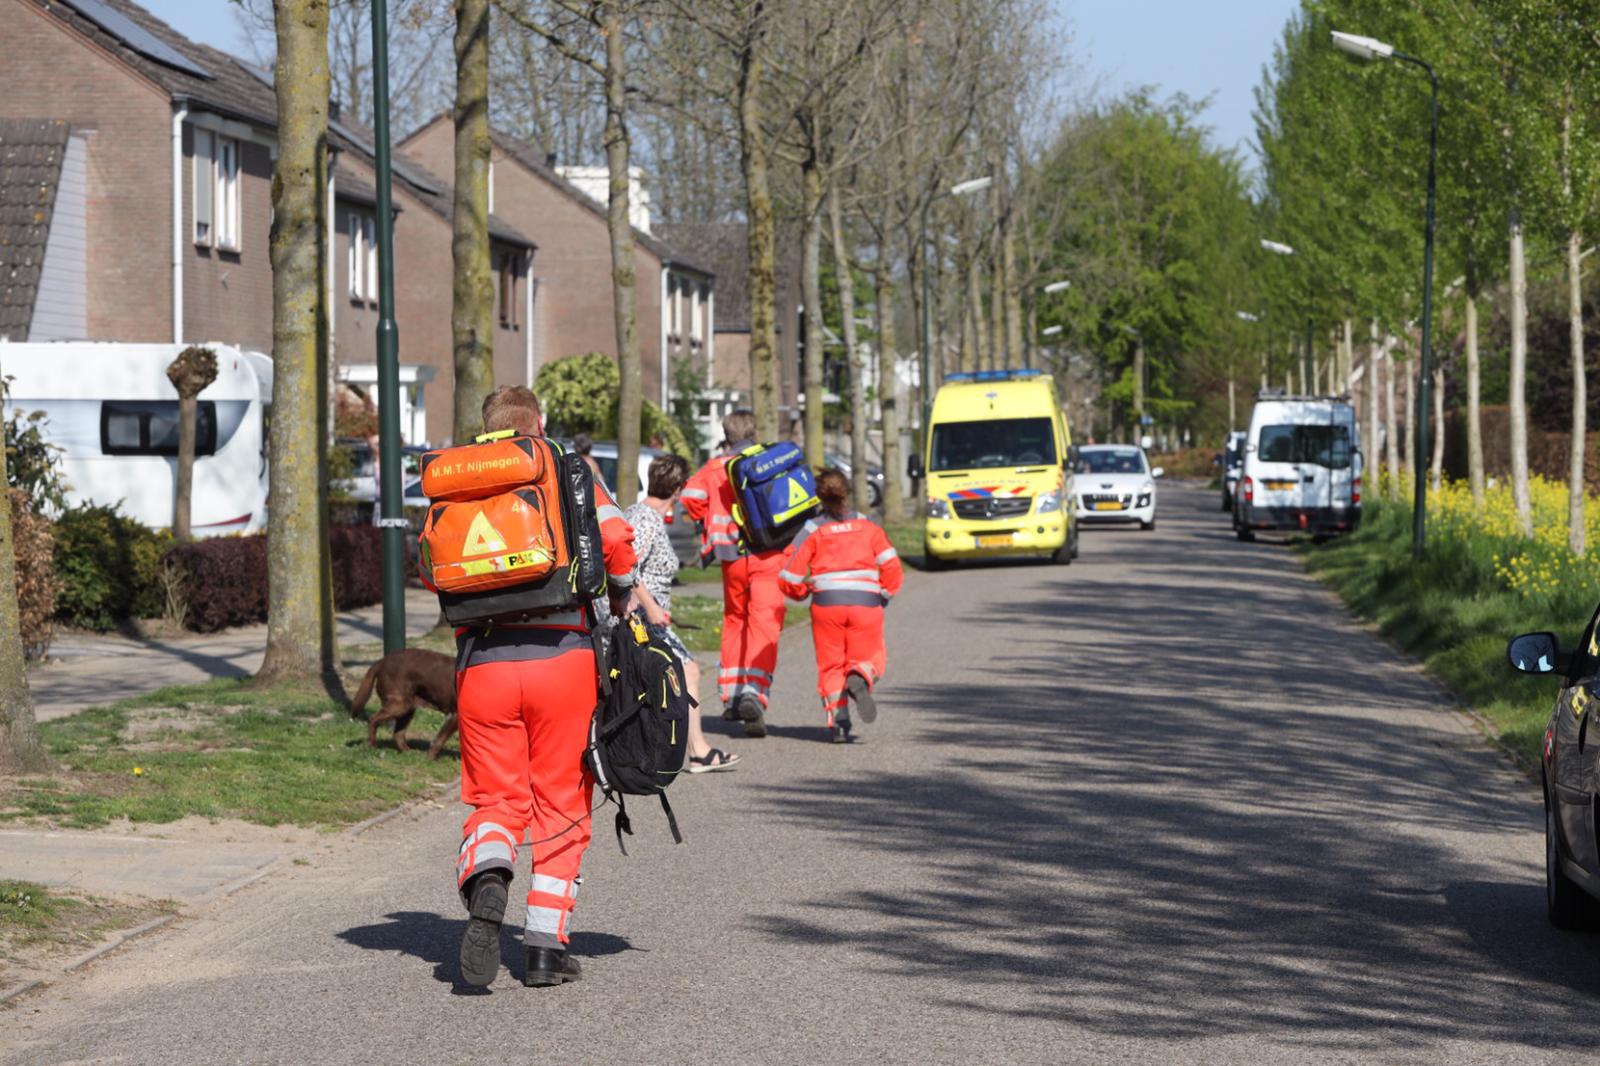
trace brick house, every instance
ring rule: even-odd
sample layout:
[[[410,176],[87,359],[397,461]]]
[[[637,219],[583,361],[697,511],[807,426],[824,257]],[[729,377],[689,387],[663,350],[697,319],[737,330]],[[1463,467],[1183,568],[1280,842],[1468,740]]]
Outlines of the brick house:
[[[270,353],[273,339],[269,233],[277,108],[268,73],[179,34],[129,0],[0,0],[0,54],[6,55],[5,93],[0,94],[0,335],[10,340],[219,341]],[[450,185],[399,155],[394,165],[396,312],[401,347],[402,423],[411,441],[449,439],[452,416]],[[375,381],[376,271],[374,178],[370,135],[334,111],[331,120],[327,276],[332,354],[344,379],[357,385]],[[531,324],[534,243],[499,216],[491,219],[492,254],[499,275],[495,360],[499,380],[526,382],[535,368]]]
[[[496,132],[493,136],[490,176],[490,209],[538,242],[540,253],[534,272],[530,315],[536,363],[595,351],[616,357],[609,234],[605,206],[557,171],[552,161],[525,143]],[[635,226],[636,311],[645,397],[665,408],[669,400],[673,365],[686,356],[699,365],[714,357],[714,272],[676,252],[666,243]],[[436,172],[453,172],[454,130],[448,115],[439,115],[410,135],[399,146],[407,155]]]
[[[713,445],[721,438],[720,419],[732,409],[750,404],[750,363],[751,314],[748,281],[749,261],[747,226],[741,222],[681,222],[657,226],[659,234],[676,245],[691,249],[718,277],[713,330],[715,341],[714,357],[704,368],[700,412],[703,434]],[[804,326],[800,283],[800,228],[789,225],[778,227],[775,277],[776,355],[779,368],[780,427],[789,432],[790,423],[800,417],[801,370],[800,363]]]

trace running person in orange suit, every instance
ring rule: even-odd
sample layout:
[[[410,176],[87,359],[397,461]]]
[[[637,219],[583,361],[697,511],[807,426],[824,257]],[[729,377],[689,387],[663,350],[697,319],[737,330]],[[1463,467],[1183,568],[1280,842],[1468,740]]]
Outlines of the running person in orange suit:
[[[829,468],[817,475],[817,492],[824,513],[808,522],[789,549],[779,576],[784,593],[797,601],[812,597],[811,615],[818,674],[818,686],[833,742],[846,743],[853,739],[849,703],[853,699],[864,721],[871,723],[877,715],[872,690],[887,666],[882,624],[885,606],[902,585],[903,566],[882,528],[849,507],[850,483],[839,470]]]
[[[490,985],[500,969],[500,932],[519,847],[528,831],[532,839],[532,882],[527,898],[524,983],[531,986],[555,985],[581,977],[577,961],[568,957],[569,921],[580,881],[579,867],[591,837],[590,814],[593,780],[581,761],[598,692],[595,657],[584,612],[572,611],[522,623],[458,629],[457,698],[462,766],[461,798],[474,809],[465,822],[457,863],[457,884],[470,915],[460,951],[461,979],[474,986]],[[604,486],[596,482],[596,500],[613,611],[620,618],[631,585],[635,559],[632,530]],[[536,395],[526,387],[497,388],[483,403],[485,430],[542,436],[542,416]]]
[[[756,427],[753,412],[741,409],[729,413],[721,423],[730,446],[726,454],[714,457],[687,481],[680,497],[687,516],[701,526],[701,565],[714,560],[722,564],[724,615],[720,654],[719,692],[726,720],[742,720],[748,737],[766,736],[765,716],[776,662],[786,604],[776,576],[783,563],[784,548],[747,555],[732,513],[736,498],[726,470],[728,461],[755,441]]]

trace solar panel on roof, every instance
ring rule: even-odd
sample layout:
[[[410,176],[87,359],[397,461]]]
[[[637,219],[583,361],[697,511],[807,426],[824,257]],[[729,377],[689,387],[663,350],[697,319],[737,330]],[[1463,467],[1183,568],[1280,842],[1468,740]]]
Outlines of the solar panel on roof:
[[[137,52],[155,61],[202,78],[212,79],[213,75],[124,14],[110,7],[101,0],[65,0],[66,4]]]

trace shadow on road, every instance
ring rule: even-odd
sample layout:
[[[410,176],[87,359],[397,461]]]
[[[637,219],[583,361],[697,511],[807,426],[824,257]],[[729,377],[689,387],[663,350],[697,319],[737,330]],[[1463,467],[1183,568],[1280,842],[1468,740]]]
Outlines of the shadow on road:
[[[1154,533],[1112,545],[1085,538],[1085,553],[1115,551],[1120,567],[1045,571],[1031,588],[1009,581],[1002,599],[991,575],[948,574],[940,600],[955,605],[962,624],[931,630],[924,661],[960,661],[975,633],[1003,630],[1001,647],[954,684],[891,679],[878,698],[885,714],[915,721],[895,742],[909,749],[894,767],[762,783],[758,804],[853,848],[933,869],[938,888],[858,890],[752,919],[776,943],[837,943],[843,927],[890,972],[933,981],[938,1008],[992,1013],[994,999],[961,993],[963,984],[1012,987],[1011,1016],[1063,1020],[1107,1036],[1183,1040],[1269,1031],[1298,1046],[1372,1053],[1451,1039],[1589,1052],[1600,1043],[1600,937],[1558,932],[1546,922],[1537,846],[1540,808],[1531,787],[1522,803],[1507,798],[1505,764],[1462,731],[1434,728],[1429,712],[1454,713],[1427,680],[1344,619],[1283,550],[1213,536],[1216,517],[1178,503]]]
[[[459,979],[459,951],[466,920],[422,911],[401,911],[388,914],[382,923],[354,927],[337,934],[339,939],[364,950],[395,952],[433,964],[435,981],[451,985],[458,994],[486,994],[487,990],[464,985]],[[608,933],[581,931],[572,932],[569,951],[580,958],[593,958],[640,950],[626,937]],[[503,966],[520,977],[523,966],[520,933],[510,922],[502,932],[501,961]]]

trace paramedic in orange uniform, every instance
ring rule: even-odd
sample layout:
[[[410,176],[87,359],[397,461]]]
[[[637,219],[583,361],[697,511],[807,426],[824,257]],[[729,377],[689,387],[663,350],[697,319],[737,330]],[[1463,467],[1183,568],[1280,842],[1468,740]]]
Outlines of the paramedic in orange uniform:
[[[736,498],[726,470],[727,462],[755,441],[756,427],[753,412],[741,409],[729,413],[721,423],[730,446],[726,454],[714,457],[687,481],[680,497],[688,518],[701,525],[701,565],[715,559],[723,568],[724,614],[720,653],[719,691],[726,720],[742,720],[748,737],[766,736],[765,718],[785,610],[784,598],[777,577],[786,549],[778,548],[755,554],[746,554],[732,513]]]
[[[457,864],[457,884],[470,915],[460,951],[462,981],[481,987],[491,983],[500,969],[500,934],[518,850],[527,831],[532,841],[532,881],[527,898],[524,985],[554,986],[580,977],[579,964],[568,956],[569,920],[580,882],[579,865],[591,837],[590,814],[593,781],[581,761],[597,697],[596,663],[586,621],[581,611],[569,611],[527,623],[458,629],[457,692],[462,768],[461,800],[475,808],[465,823]],[[603,486],[596,483],[596,501],[613,612],[621,616],[635,563],[631,528]],[[510,386],[497,389],[483,403],[485,430],[540,436],[543,430],[541,409],[531,389]]]
[[[818,686],[833,742],[846,743],[853,739],[849,703],[853,699],[864,721],[871,723],[877,715],[872,691],[887,665],[883,633],[883,611],[892,596],[902,587],[903,566],[882,528],[849,507],[850,485],[843,473],[829,467],[817,476],[817,493],[824,512],[807,523],[788,550],[780,576],[783,592],[797,601],[812,597],[811,615],[818,672]]]

